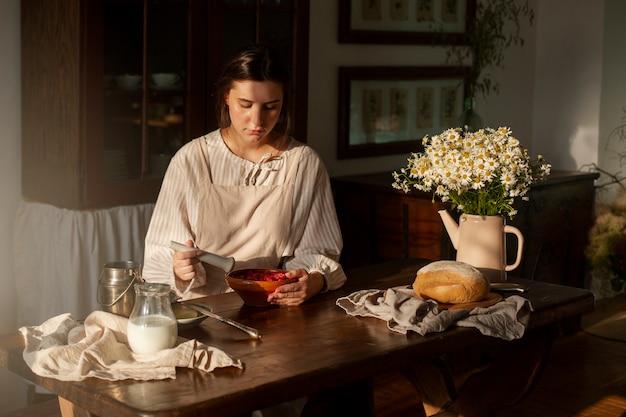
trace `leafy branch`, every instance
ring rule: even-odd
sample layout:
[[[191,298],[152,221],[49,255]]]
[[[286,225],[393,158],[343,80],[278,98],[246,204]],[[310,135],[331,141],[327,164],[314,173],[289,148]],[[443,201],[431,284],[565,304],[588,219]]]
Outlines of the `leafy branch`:
[[[597,172],[602,174],[608,177],[608,181],[601,184],[597,184],[596,187],[598,189],[606,187],[613,184],[618,184],[622,189],[626,191],[626,186],[624,182],[626,178],[621,172],[615,173],[611,173],[601,168],[595,163],[590,163],[582,166],[580,170],[583,171],[593,172]]]
[[[607,143],[605,147],[605,151],[614,155],[619,161],[619,166],[624,166],[626,163],[626,150],[624,144],[626,141],[626,109],[622,109],[625,114],[622,118],[622,123],[616,127],[609,133]],[[611,173],[601,168],[595,163],[590,163],[582,166],[580,171],[597,172],[604,175],[607,179],[600,184],[596,184],[596,188],[600,189],[617,183],[622,190],[626,191],[626,176],[621,172]]]
[[[475,97],[476,93],[481,92],[485,97],[492,91],[499,93],[499,83],[492,80],[490,73],[485,73],[486,69],[491,67],[504,68],[504,51],[511,46],[524,46],[524,40],[521,35],[521,18],[527,19],[531,25],[534,19],[534,13],[528,4],[528,0],[521,2],[517,0],[477,0],[476,15],[472,25],[467,29],[466,45],[450,45],[447,49],[446,63],[461,67],[467,61],[471,61],[471,70],[469,90],[469,97]]]
[[[613,291],[620,292],[626,290],[626,176],[621,172],[611,173],[601,168],[594,163],[584,165],[581,169],[603,174],[606,178],[601,184],[595,184],[597,190],[617,183],[620,188],[614,201],[609,204],[600,204],[596,206],[595,220],[589,235],[589,243],[586,250],[586,255],[593,267],[606,267],[613,273],[607,277]],[[626,140],[626,109],[622,109],[625,114],[622,118],[622,123],[612,130],[609,134],[607,143],[605,147],[605,151],[613,154],[618,158],[620,167],[624,166],[626,159],[626,152],[624,144]]]
[[[621,109],[625,114],[622,118],[622,124],[619,125],[610,132],[608,137],[609,139],[605,148],[606,152],[610,152],[615,154],[619,160],[620,166],[622,166],[626,160],[626,150],[624,150],[623,143],[626,142],[626,109]],[[617,147],[621,150],[610,149],[611,143],[616,141],[620,142]]]

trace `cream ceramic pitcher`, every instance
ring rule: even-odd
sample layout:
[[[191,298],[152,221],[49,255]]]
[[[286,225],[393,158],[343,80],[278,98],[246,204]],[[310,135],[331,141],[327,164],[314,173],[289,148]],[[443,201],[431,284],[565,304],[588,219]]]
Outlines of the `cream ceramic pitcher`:
[[[499,215],[493,216],[487,216],[464,214],[460,215],[459,225],[446,210],[439,210],[439,214],[454,247],[457,251],[456,260],[470,264],[479,269],[493,282],[505,281],[507,276],[506,272],[511,271],[518,267],[521,261],[524,241],[523,235],[515,226],[505,225],[504,217]],[[506,265],[506,233],[515,235],[518,241],[516,258],[514,264]]]

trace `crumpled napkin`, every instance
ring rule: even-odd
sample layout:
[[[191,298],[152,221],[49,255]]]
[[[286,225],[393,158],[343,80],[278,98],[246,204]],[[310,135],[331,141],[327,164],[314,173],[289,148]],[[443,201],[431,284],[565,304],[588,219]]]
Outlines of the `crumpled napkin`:
[[[437,302],[433,300],[423,301],[412,295],[412,291],[404,291],[400,289],[391,288],[386,290],[360,290],[337,300],[336,304],[352,316],[373,317],[386,321],[389,329],[404,334],[411,330],[421,335],[433,332],[441,332],[451,326],[470,327],[477,328],[482,334],[508,340],[518,339],[523,336],[532,308],[529,300],[519,296],[511,296],[489,307],[481,308],[448,310],[439,308]]]
[[[243,363],[217,348],[194,340],[187,340],[179,337],[175,347],[150,354],[135,354],[129,347],[126,334],[128,318],[102,311],[95,311],[88,316],[82,325],[68,313],[51,318],[38,326],[26,326],[19,329],[25,340],[24,360],[34,373],[40,376],[66,381],[79,381],[91,377],[109,380],[135,379],[142,380],[176,379],[176,367],[194,368],[209,372],[217,368],[231,366],[243,369]]]

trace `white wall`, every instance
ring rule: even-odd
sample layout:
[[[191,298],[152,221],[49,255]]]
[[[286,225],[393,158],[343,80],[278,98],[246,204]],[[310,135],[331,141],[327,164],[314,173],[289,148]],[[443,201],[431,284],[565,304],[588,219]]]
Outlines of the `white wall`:
[[[598,147],[600,107],[600,96],[602,80],[602,65],[603,19],[604,1],[580,0],[553,0],[538,2],[537,12],[536,77],[534,87],[532,145],[533,150],[544,155],[557,168],[576,170],[584,164],[598,161]]]
[[[13,239],[13,221],[20,196],[20,172],[21,168],[20,129],[20,95],[19,0],[0,0],[0,62],[0,132],[0,189],[2,193],[0,200],[0,267],[0,333],[7,333],[15,330],[16,316],[15,294],[16,290],[13,274],[13,251],[11,246]],[[0,410],[6,411],[24,404],[26,400],[25,385],[23,381],[4,369],[0,369]]]
[[[0,291],[0,333],[10,331],[15,322],[14,301],[15,284],[12,279],[13,272],[13,253],[11,248],[13,233],[13,220],[20,197],[21,156],[20,141],[20,93],[19,2],[14,0],[0,0],[0,57],[0,80],[4,80],[0,89],[0,142],[2,149],[0,153],[0,180],[2,195],[0,202],[0,237],[0,259],[1,257],[0,279],[2,291]]]
[[[600,115],[600,138],[598,146],[599,153],[598,164],[611,173],[621,172],[622,176],[626,175],[626,167],[620,166],[620,161],[611,153],[604,152],[605,148],[626,152],[626,144],[622,141],[609,140],[611,131],[621,125],[626,124],[626,56],[625,52],[626,38],[626,30],[624,30],[624,21],[626,14],[626,2],[622,0],[605,0],[606,6],[604,12],[605,23],[604,28],[603,59]],[[599,193],[603,200],[611,200],[617,188],[613,187],[610,193]]]
[[[499,81],[500,85],[499,93],[492,93],[486,98],[478,101],[478,111],[482,116],[485,125],[492,127],[507,126],[511,128],[513,133],[530,152],[534,155],[532,147],[532,114],[534,95],[533,89],[528,87],[534,84],[536,75],[535,70],[535,53],[537,22],[536,15],[532,24],[526,21],[522,22],[521,33],[524,40],[524,45],[511,48],[505,52],[505,68],[496,68],[491,70],[494,80]],[[537,0],[528,0],[533,10],[537,13]]]

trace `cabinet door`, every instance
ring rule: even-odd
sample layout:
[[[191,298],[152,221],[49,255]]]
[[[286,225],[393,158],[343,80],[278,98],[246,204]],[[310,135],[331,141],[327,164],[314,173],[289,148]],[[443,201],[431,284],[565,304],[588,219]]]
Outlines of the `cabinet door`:
[[[21,89],[22,196],[27,200],[47,203],[65,207],[79,207],[81,195],[80,189],[82,146],[79,128],[84,102],[80,88],[82,71],[77,54],[82,44],[80,22],[81,10],[79,0],[68,1],[52,0],[43,2],[38,0],[22,0],[21,5]]]
[[[404,258],[418,258],[432,260],[441,259],[443,230],[441,220],[436,210],[446,208],[443,203],[433,203],[430,199],[411,196],[394,195],[390,193],[385,195],[376,196],[376,217],[375,221],[376,251],[380,260],[390,260]]]
[[[403,203],[406,207],[406,223],[407,221],[406,234],[407,250],[406,257],[411,258],[419,258],[431,260],[437,260],[442,259],[446,246],[443,242],[448,240],[447,234],[444,230],[438,210],[446,209],[450,206],[440,202],[434,202],[430,199],[426,198],[412,198],[406,195],[403,199]]]
[[[523,257],[519,269],[508,273],[526,279],[584,288],[587,268],[585,252],[588,242],[588,235],[593,223],[593,215],[595,196],[594,175],[580,174],[576,176],[571,175],[568,181],[561,181],[551,185],[549,181],[531,188],[528,201],[519,202],[519,215],[510,223],[521,230],[524,237]],[[507,240],[507,256],[510,264],[515,257],[516,246]],[[556,171],[554,181],[559,180],[559,173]]]
[[[202,91],[206,81],[197,74],[204,73],[204,43],[202,38],[190,39],[194,22],[206,7],[200,1],[182,0],[90,0],[84,2],[84,87],[85,115],[84,134],[85,152],[83,205],[87,207],[142,203],[155,201],[165,171],[173,154],[194,135],[204,131],[204,122],[192,117],[191,108],[202,107],[193,114],[204,116],[206,111],[204,99],[190,95],[191,91]]]
[[[332,179],[335,203],[344,243],[341,260],[342,265],[345,269],[391,260],[405,258],[417,258],[433,260],[451,257],[447,236],[444,232],[438,210],[448,208],[446,204],[438,202],[433,203],[430,196],[420,193],[405,194],[392,190],[390,174],[384,173]]]
[[[309,11],[309,0],[216,0],[210,2],[208,13],[209,18],[207,26],[209,43],[209,63],[207,75],[211,86],[217,80],[220,71],[225,62],[240,49],[250,43],[266,43],[278,48],[289,65],[292,76],[292,93],[291,114],[292,136],[303,142],[307,142],[308,52]],[[210,122],[210,126],[214,128],[217,124],[211,107],[207,117]]]

